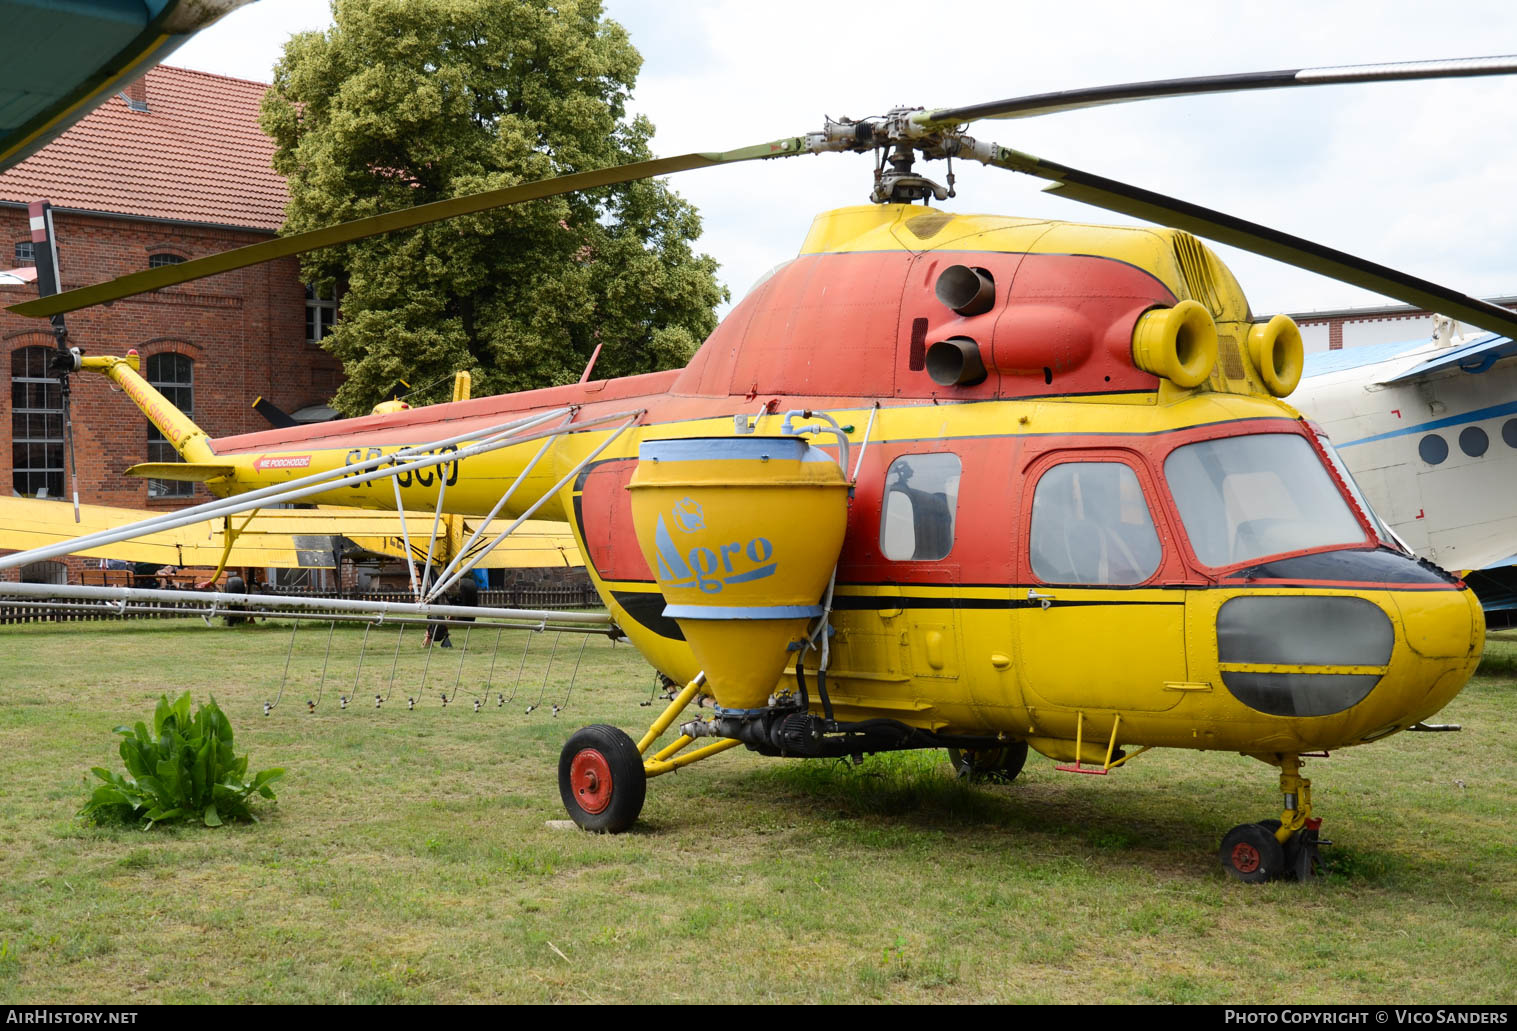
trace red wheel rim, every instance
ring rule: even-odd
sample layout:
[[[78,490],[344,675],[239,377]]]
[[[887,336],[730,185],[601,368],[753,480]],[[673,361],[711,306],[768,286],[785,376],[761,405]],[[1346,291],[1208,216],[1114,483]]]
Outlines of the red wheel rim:
[[[570,777],[571,790],[578,805],[588,814],[599,814],[611,803],[613,787],[612,777],[608,762],[600,752],[594,749],[585,749],[575,754],[571,764]]]
[[[1259,868],[1261,859],[1260,853],[1256,847],[1245,842],[1241,842],[1235,845],[1231,855],[1233,865],[1240,872],[1245,874],[1254,872]]]

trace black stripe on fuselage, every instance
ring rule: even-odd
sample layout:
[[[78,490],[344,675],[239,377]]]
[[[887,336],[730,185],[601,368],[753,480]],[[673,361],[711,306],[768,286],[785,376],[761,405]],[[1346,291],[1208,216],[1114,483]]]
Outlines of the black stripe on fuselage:
[[[858,611],[889,608],[961,610],[978,609],[1017,609],[1042,607],[1042,599],[1011,598],[955,597],[896,595],[857,595],[835,594],[833,601],[833,610]],[[1049,599],[1054,607],[1078,607],[1152,605],[1172,606],[1185,604],[1183,599],[1069,599],[1056,597]]]
[[[833,597],[833,610],[838,611],[875,611],[887,609],[909,609],[923,611],[1015,610],[1041,608],[1043,599],[1030,599],[1023,597],[992,597],[916,595],[863,595],[839,593]],[[1062,585],[1023,585],[1009,587],[1012,592],[1031,590],[1040,591],[1139,590],[1172,592],[1274,590],[1284,587],[1310,590],[1393,591],[1427,591],[1427,585],[1411,585],[1315,582],[1296,584],[1272,583],[1232,583],[1213,585],[1168,585],[1153,587],[1097,587]],[[621,591],[612,589],[610,593],[631,619],[650,631],[672,640],[685,640],[676,621],[662,614],[667,600],[659,592]],[[1184,606],[1185,598],[1073,598],[1056,596],[1049,598],[1050,607],[1073,608],[1140,606]],[[964,585],[965,589],[1009,590],[1001,585]],[[628,585],[639,581],[617,581]]]

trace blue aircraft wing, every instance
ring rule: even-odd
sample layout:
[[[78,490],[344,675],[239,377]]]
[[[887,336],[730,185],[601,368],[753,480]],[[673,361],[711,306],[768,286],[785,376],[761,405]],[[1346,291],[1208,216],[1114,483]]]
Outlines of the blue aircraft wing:
[[[1474,374],[1485,372],[1501,359],[1517,354],[1517,343],[1511,338],[1488,332],[1457,347],[1452,347],[1383,381],[1388,384],[1410,381],[1447,368],[1457,368],[1467,373]]]
[[[0,26],[4,31],[6,60],[0,63],[0,171],[12,167],[54,139],[85,114],[126,87],[205,26],[250,0],[0,0]]]

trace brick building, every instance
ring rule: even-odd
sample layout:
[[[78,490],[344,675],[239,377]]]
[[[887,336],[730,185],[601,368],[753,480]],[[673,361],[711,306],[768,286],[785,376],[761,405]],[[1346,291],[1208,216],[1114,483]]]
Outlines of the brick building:
[[[52,201],[63,288],[67,289],[268,239],[282,223],[287,187],[271,166],[273,144],[256,125],[265,84],[161,66],[92,113],[53,143],[0,177],[0,235],[0,267],[28,265],[32,258],[26,204],[39,198]],[[340,364],[315,343],[336,313],[332,300],[313,296],[300,281],[296,259],[284,259],[68,315],[70,343],[92,353],[141,352],[144,374],[215,438],[268,427],[249,405],[260,395],[289,412],[324,406],[340,382]],[[73,419],[81,501],[146,509],[181,507],[209,497],[200,486],[125,477],[122,470],[136,462],[170,460],[172,452],[131,403],[101,376],[74,376]],[[10,374],[9,408],[0,419],[0,475],[17,495],[67,496],[57,381],[46,378],[46,351],[55,345],[48,323],[0,312],[0,366]],[[35,286],[0,286],[0,307],[34,296]]]
[[[1312,353],[1378,343],[1409,342],[1431,337],[1434,331],[1434,313],[1406,305],[1380,306],[1292,313],[1292,317],[1301,329],[1306,352]],[[1517,310],[1517,296],[1487,298],[1493,303]],[[1472,327],[1462,326],[1462,332],[1480,332]]]

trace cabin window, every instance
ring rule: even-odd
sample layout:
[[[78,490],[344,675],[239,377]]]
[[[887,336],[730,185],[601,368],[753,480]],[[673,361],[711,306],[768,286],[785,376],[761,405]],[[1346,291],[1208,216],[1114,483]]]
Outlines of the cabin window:
[[[329,283],[319,286],[305,285],[306,307],[306,339],[309,344],[317,344],[333,331],[338,312],[335,283]]]
[[[1039,478],[1034,496],[1029,536],[1032,571],[1045,583],[1132,585],[1147,581],[1158,569],[1162,552],[1151,513],[1133,469],[1120,462],[1077,461],[1053,466]]]
[[[14,492],[23,496],[63,498],[65,478],[62,397],[59,382],[49,371],[48,364],[54,349],[47,347],[25,347],[12,352],[12,459]]]
[[[146,362],[146,377],[149,383],[186,416],[193,418],[193,360],[186,356],[170,352],[151,355]],[[147,432],[149,462],[175,462],[184,460],[155,426],[149,424]],[[181,498],[193,496],[194,482],[149,479],[149,498]]]
[[[1165,461],[1165,473],[1187,535],[1199,561],[1218,568],[1281,553],[1364,542],[1365,532],[1307,440],[1292,434],[1259,434],[1204,441],[1176,448]]]
[[[935,561],[947,557],[954,544],[955,516],[962,469],[960,459],[952,453],[904,455],[892,462],[887,471],[881,519],[880,547],[884,556],[891,561]]]

